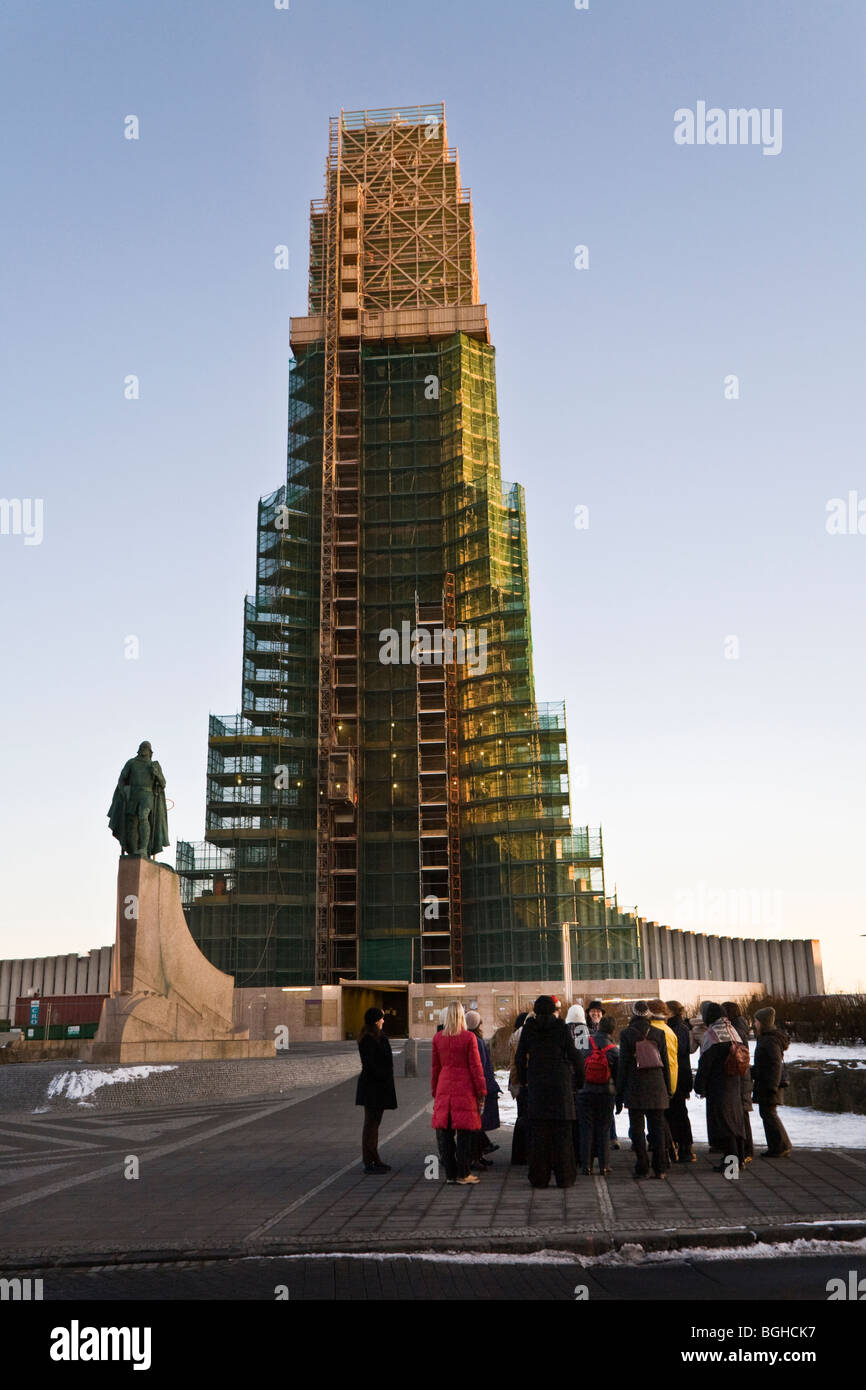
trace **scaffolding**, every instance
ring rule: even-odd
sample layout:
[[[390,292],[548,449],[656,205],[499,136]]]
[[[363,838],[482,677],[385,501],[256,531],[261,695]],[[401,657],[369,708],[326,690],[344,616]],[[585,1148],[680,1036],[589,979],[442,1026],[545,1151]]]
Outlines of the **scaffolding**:
[[[479,296],[471,202],[447,135],[443,105],[342,113],[331,122],[324,197],[311,203],[308,315],[293,319],[286,485],[260,502],[257,589],[245,605],[242,713],[235,719],[211,718],[205,846],[184,845],[178,863],[192,930],[207,954],[242,983],[286,985],[410,977],[419,943],[421,981],[559,978],[565,923],[573,926],[572,957],[582,967],[640,973],[637,920],[606,900],[601,832],[572,826],[564,705],[538,703],[534,686],[524,491],[501,477],[494,349]],[[461,636],[462,655],[439,666],[383,659],[383,635],[405,627]]]

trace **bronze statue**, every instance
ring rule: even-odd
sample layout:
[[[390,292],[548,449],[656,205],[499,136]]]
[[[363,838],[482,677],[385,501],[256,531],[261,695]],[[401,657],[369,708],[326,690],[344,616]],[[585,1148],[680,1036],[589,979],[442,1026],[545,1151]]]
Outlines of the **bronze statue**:
[[[142,742],[135,757],[127,761],[120,775],[108,814],[110,831],[120,843],[122,855],[151,858],[169,843],[165,791],[165,778],[158,762],[153,760],[152,748],[149,742]]]

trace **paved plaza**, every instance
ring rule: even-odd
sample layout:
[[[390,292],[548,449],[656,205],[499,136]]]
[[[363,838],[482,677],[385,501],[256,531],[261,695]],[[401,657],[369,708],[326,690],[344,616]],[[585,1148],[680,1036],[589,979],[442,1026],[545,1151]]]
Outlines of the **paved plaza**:
[[[393,1171],[378,1177],[363,1174],[359,1156],[361,1111],[354,1106],[354,1080],[293,1089],[291,1093],[121,1111],[79,1110],[40,1114],[0,1113],[0,1259],[5,1269],[122,1261],[287,1254],[437,1251],[558,1251],[595,1255],[636,1241],[648,1249],[676,1249],[813,1236],[866,1236],[866,1152],[798,1149],[789,1161],[752,1163],[735,1182],[714,1173],[705,1148],[696,1164],[673,1170],[667,1183],[633,1181],[629,1144],[612,1154],[613,1173],[608,1179],[580,1177],[572,1189],[530,1189],[525,1169],[509,1166],[511,1130],[494,1132],[502,1147],[476,1187],[453,1187],[434,1177],[436,1146],[430,1123],[429,1048],[422,1050],[418,1078],[397,1079],[399,1109],[383,1119],[381,1153]]]

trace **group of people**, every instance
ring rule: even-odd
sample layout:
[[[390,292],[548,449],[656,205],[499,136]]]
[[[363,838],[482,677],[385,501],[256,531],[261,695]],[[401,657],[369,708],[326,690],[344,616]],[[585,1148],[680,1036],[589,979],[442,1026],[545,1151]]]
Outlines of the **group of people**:
[[[618,1147],[614,1115],[628,1109],[635,1178],[665,1180],[672,1165],[697,1162],[687,1103],[692,1092],[706,1100],[708,1148],[720,1158],[715,1170],[731,1176],[753,1160],[750,1114],[754,1099],[763,1122],[767,1143],[762,1159],[786,1158],[793,1148],[777,1112],[785,1082],[783,1058],[790,1039],[776,1024],[773,1008],[757,1009],[753,1021],[757,1041],[753,1065],[748,1054],[749,1025],[735,1003],[703,1002],[698,1016],[688,1020],[682,1003],[657,999],[632,1003],[630,1017],[616,1041],[617,1024],[598,999],[587,1007],[572,1005],[563,1021],[558,998],[542,994],[529,1012],[518,1015],[510,1042],[509,1088],[518,1108],[510,1158],[513,1165],[525,1164],[532,1187],[569,1186],[582,1174],[609,1173],[610,1147]],[[446,1183],[477,1184],[478,1170],[490,1166],[488,1155],[498,1148],[487,1132],[499,1127],[498,1086],[479,1014],[454,1000],[443,1010],[432,1053],[433,1124]],[[366,1108],[362,1148],[365,1173],[387,1173],[378,1153],[378,1127],[385,1109],[396,1107],[390,1046],[382,1031],[384,1013],[370,1008],[359,1043],[362,1065],[356,1100]],[[698,1052],[698,1068],[693,1076],[691,1057]]]
[[[692,1092],[706,1100],[708,1147],[721,1158],[715,1169],[729,1176],[753,1160],[750,1116],[754,1098],[764,1124],[768,1147],[761,1158],[786,1158],[793,1149],[777,1111],[785,1084],[783,1056],[790,1040],[776,1025],[773,1008],[758,1009],[753,1020],[757,1041],[754,1064],[749,1063],[749,1026],[735,1003],[703,1002],[699,1016],[689,1020],[680,1001],[636,1001],[616,1043],[616,1022],[596,999],[588,1006],[588,1024],[581,1005],[572,1005],[564,1022],[555,996],[540,996],[529,1015],[519,1016],[512,1040],[511,1088],[518,1110],[511,1162],[527,1163],[530,1184],[546,1188],[552,1174],[558,1186],[570,1186],[579,1171],[590,1176],[596,1160],[600,1174],[608,1174],[610,1144],[617,1142],[614,1115],[628,1110],[630,1138],[635,1159],[634,1178],[665,1180],[672,1165],[697,1162],[687,1103]],[[699,1052],[697,1073],[693,1076],[691,1056]]]

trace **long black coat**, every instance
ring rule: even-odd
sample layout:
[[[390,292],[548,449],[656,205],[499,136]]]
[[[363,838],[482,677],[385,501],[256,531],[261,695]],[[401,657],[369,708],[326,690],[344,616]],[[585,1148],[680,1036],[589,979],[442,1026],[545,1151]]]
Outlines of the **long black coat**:
[[[750,1069],[740,1078],[741,1088],[741,1095],[744,1109],[747,1113],[752,1110],[752,1081]],[[739,1036],[742,1042],[748,1047],[749,1035],[749,1026],[747,1020],[741,1016],[731,1023],[732,1028]]]
[[[565,1021],[551,1015],[528,1018],[523,1027],[515,1059],[515,1065],[520,1082],[527,1086],[526,1121],[568,1122],[575,1118],[572,1077],[576,1074],[578,1086],[583,1085],[583,1059],[575,1047]]]
[[[729,1041],[711,1044],[702,1054],[694,1084],[695,1093],[706,1097],[708,1143],[711,1148],[729,1152],[730,1137],[745,1139],[745,1124],[740,1075],[729,1075],[724,1072],[725,1062],[732,1045]]]
[[[356,1104],[386,1110],[398,1108],[393,1073],[393,1060],[390,1042],[384,1034],[380,1033],[376,1036],[363,1033],[358,1042],[362,1066],[356,1089]]]
[[[481,1128],[484,1132],[500,1127],[500,1118],[497,1098],[501,1090],[496,1080],[488,1042],[476,1033],[476,1037],[487,1089],[481,1117]]]
[[[616,1100],[627,1108],[643,1110],[668,1108],[671,1090],[671,1082],[666,1037],[661,1031],[651,1026],[647,1018],[636,1016],[620,1035],[616,1088]],[[662,1064],[661,1068],[638,1069],[636,1063],[636,1043],[647,1038],[656,1046]]]
[[[754,1058],[753,1073],[755,1098],[759,1103],[780,1104],[782,1099],[780,1089],[783,1078],[783,1055],[789,1044],[789,1037],[783,1030],[773,1028],[759,1032]]]
[[[678,1097],[687,1097],[691,1094],[693,1079],[690,1056],[691,1050],[691,1030],[688,1024],[682,1016],[672,1016],[667,1021],[669,1026],[677,1038],[678,1050],[678,1077],[677,1084],[674,1094]]]

